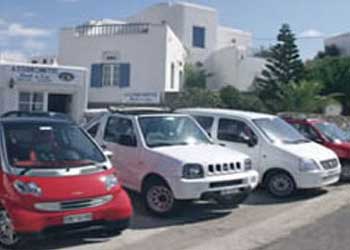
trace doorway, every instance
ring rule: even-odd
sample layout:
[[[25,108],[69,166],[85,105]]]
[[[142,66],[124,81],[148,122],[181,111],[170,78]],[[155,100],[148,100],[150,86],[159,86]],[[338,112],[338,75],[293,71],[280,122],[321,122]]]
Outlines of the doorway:
[[[60,113],[69,114],[71,110],[70,109],[71,105],[72,97],[71,95],[59,94],[49,94],[48,97],[48,111],[52,112],[56,112]]]

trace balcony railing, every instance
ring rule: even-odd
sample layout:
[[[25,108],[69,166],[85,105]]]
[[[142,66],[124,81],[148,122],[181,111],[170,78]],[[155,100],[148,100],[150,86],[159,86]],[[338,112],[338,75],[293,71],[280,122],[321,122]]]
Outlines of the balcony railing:
[[[76,27],[75,29],[77,36],[110,36],[126,34],[141,34],[148,33],[150,24],[146,23],[132,23],[130,24],[115,24],[93,25],[84,25]]]

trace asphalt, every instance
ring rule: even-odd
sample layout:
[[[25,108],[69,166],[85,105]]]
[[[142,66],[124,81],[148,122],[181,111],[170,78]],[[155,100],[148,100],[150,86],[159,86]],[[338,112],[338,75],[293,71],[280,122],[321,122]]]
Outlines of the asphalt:
[[[271,250],[308,249],[317,250],[350,249],[350,228],[346,228],[350,221],[350,184],[332,186],[322,190],[302,191],[290,199],[280,200],[272,198],[262,190],[256,192],[241,206],[232,210],[218,208],[215,204],[202,202],[189,205],[182,212],[171,218],[155,218],[149,215],[143,208],[137,195],[131,195],[136,212],[129,229],[119,235],[109,235],[100,230],[59,235],[44,240],[28,242],[22,250],[140,250],[234,250]]]

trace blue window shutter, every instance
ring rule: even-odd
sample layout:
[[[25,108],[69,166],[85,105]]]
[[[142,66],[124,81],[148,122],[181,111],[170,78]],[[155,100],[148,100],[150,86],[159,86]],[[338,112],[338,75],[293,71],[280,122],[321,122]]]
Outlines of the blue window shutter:
[[[120,78],[119,85],[121,88],[124,87],[129,87],[130,85],[130,64],[128,63],[124,63],[120,64]]]
[[[205,34],[206,32],[204,27],[193,26],[193,47],[204,48],[205,48]]]
[[[94,88],[98,88],[102,87],[102,70],[103,64],[92,64],[91,67],[91,79],[90,86]]]

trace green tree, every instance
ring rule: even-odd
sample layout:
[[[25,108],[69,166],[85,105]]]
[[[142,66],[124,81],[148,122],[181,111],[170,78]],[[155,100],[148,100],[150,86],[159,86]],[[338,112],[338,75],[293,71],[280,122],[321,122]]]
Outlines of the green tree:
[[[316,56],[315,59],[322,59],[326,57],[338,57],[342,54],[341,53],[339,49],[336,45],[332,44],[334,45],[330,45],[326,46],[324,51],[319,51]]]
[[[315,82],[307,81],[303,81],[299,83],[293,83],[286,85],[282,86],[281,96],[281,100],[278,104],[283,111],[298,112],[319,112],[323,110],[327,104],[333,101],[336,94],[330,95],[321,95],[323,87],[321,83]]]
[[[189,107],[209,107],[213,108],[222,106],[221,103],[220,97],[218,93],[206,89],[198,88],[191,88],[179,93],[175,96],[172,98],[167,100],[166,106],[171,107],[169,108],[175,109]]]
[[[344,114],[350,114],[350,57],[326,57],[322,59],[318,59],[311,61],[306,64],[306,78],[309,80],[316,81],[322,83],[323,87],[321,94],[326,95],[337,93],[339,93],[342,95],[337,97],[344,107]]]
[[[264,105],[260,99],[253,93],[243,93],[236,89],[235,87],[231,86],[227,86],[223,88],[222,88],[219,93],[222,105],[225,108],[234,109],[245,110],[254,111],[265,112],[267,111]]]
[[[272,111],[279,111],[279,107],[275,104],[283,97],[281,91],[284,86],[295,82],[297,83],[301,81],[303,77],[304,69],[303,63],[300,57],[298,48],[295,42],[296,39],[288,24],[283,24],[277,37],[277,44],[272,47],[267,58],[266,68],[262,71],[262,76],[256,79],[255,89],[258,95],[264,102],[267,107]]]
[[[185,80],[184,85],[185,89],[197,88],[202,89],[206,89],[207,87],[207,79],[212,76],[212,74],[207,72],[205,68],[204,70],[203,64],[199,63],[198,63],[194,65],[192,64],[186,64],[185,67]]]

